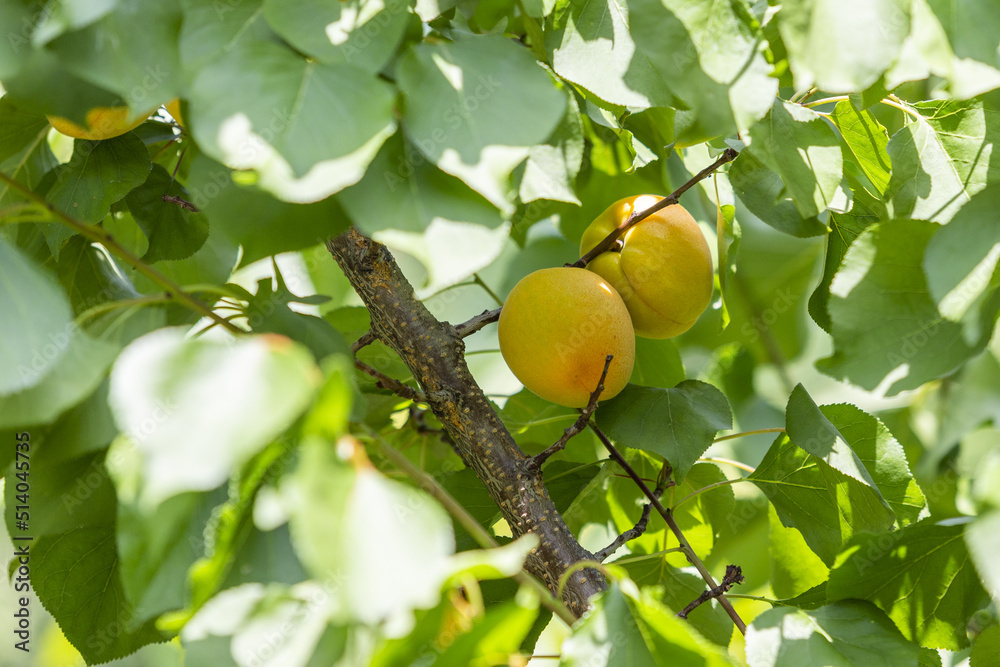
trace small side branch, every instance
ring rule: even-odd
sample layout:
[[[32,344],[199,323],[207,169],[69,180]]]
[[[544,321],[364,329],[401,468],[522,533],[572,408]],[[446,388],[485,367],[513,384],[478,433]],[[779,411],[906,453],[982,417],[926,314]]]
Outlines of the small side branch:
[[[573,424],[566,428],[562,436],[550,447],[531,458],[526,465],[529,470],[538,470],[549,457],[564,448],[568,440],[584,430],[597,406],[598,400],[604,389],[604,384],[613,355],[607,355],[602,373],[597,386],[590,396],[587,406],[581,410],[581,415]]]
[[[661,504],[658,498],[612,444],[610,440],[596,424],[590,422],[589,427],[594,431],[611,456],[625,471],[647,497],[652,505],[663,518],[677,539],[687,558],[696,568],[710,588],[714,589],[718,586],[711,574],[689,544],[671,512]],[[718,599],[720,603],[742,634],[746,634],[746,625],[727,599],[721,593]]]
[[[620,535],[608,546],[594,553],[595,560],[602,562],[611,556],[615,551],[626,543],[639,537],[644,533],[647,527],[652,508],[651,504],[647,503],[643,508],[641,516],[639,520],[634,527],[624,532]]]
[[[689,613],[708,600],[719,597],[730,590],[734,585],[743,583],[744,579],[739,565],[727,565],[726,573],[721,583],[717,586],[709,590],[704,591],[701,595],[685,607],[682,611],[677,613],[677,616],[683,619],[687,618]]]
[[[732,148],[727,148],[713,163],[699,172],[669,195],[643,211],[635,212],[585,255],[568,266],[583,268],[596,257],[611,248],[617,238],[633,226],[660,210],[668,206],[677,204],[681,196],[692,187],[709,176],[724,164],[732,161],[740,154]]]
[[[492,310],[486,311],[474,317],[463,323],[456,325],[455,328],[459,337],[463,338],[468,336],[483,328],[489,324],[498,320],[501,312],[501,308],[497,308]]]
[[[634,527],[621,534],[608,546],[594,554],[596,560],[602,562],[612,555],[619,548],[626,543],[639,537],[646,531],[651,511],[653,507],[652,503],[647,503],[643,508],[641,517]],[[659,499],[668,486],[673,486],[673,481],[668,479],[671,469],[668,462],[664,459],[664,464],[658,479],[657,485],[653,492],[654,496]]]
[[[376,339],[374,332],[369,330],[351,345],[351,351],[355,354],[361,349],[373,343]]]
[[[355,366],[360,370],[377,379],[376,386],[381,389],[388,389],[400,396],[418,402],[426,402],[426,396],[421,392],[406,385],[400,381],[390,377],[368,365],[358,360],[355,360]]]

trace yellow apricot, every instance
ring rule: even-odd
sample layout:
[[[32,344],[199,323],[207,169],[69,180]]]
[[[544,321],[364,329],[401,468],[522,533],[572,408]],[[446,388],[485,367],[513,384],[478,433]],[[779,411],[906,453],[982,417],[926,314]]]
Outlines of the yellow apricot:
[[[631,228],[621,237],[622,247],[602,253],[589,263],[587,268],[606,279],[620,294],[630,313],[636,335],[651,338],[670,338],[689,330],[709,304],[713,291],[713,265],[708,243],[693,217],[680,205],[671,205],[657,212]],[[630,216],[633,211],[646,209],[661,198],[653,195],[640,195],[619,200],[594,220],[584,233],[581,242],[581,254],[585,254]]]
[[[180,126],[184,127],[184,122],[181,115],[180,102],[179,98],[175,98],[164,105],[165,108],[170,115]]]
[[[89,110],[86,116],[87,127],[83,127],[65,118],[54,116],[47,116],[48,120],[56,130],[63,134],[78,139],[95,140],[103,140],[119,136],[134,129],[144,122],[151,112],[142,115],[130,123],[128,122],[129,109],[126,105],[115,107],[96,107]]]
[[[583,269],[559,267],[540,270],[530,274],[517,283],[505,301],[498,325],[500,350],[511,371],[527,388],[544,399],[568,407],[585,407],[599,381],[608,355],[613,356],[600,398],[606,399],[617,395],[627,384],[632,371],[635,354],[634,332],[627,309],[618,293],[604,280],[594,273]]]

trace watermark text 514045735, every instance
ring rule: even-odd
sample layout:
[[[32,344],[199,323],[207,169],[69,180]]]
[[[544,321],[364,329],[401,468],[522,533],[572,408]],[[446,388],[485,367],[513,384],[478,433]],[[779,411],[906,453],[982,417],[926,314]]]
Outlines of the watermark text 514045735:
[[[15,473],[13,479],[8,478],[7,485],[14,485],[13,503],[7,506],[14,515],[13,525],[16,529],[11,536],[14,544],[17,567],[13,574],[12,582],[15,592],[22,594],[16,599],[16,608],[13,614],[15,643],[17,649],[29,652],[30,630],[30,583],[29,579],[30,567],[29,545],[32,538],[28,533],[30,517],[30,434],[25,431],[15,434]]]

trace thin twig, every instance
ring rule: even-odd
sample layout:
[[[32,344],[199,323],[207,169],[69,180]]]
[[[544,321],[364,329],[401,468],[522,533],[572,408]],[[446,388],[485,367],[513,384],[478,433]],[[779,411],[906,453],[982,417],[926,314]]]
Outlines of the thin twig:
[[[593,248],[575,262],[568,266],[583,268],[597,256],[611,248],[617,238],[633,226],[660,210],[668,206],[678,204],[681,196],[689,189],[710,175],[723,165],[734,160],[740,154],[735,150],[731,148],[726,148],[716,161],[699,172],[669,195],[642,211],[635,212]]]
[[[687,618],[689,613],[702,604],[712,598],[719,598],[730,589],[734,585],[742,583],[744,580],[740,567],[736,565],[727,565],[726,572],[722,581],[719,585],[709,590],[705,591],[697,598],[685,607],[682,611],[677,613],[677,616],[683,619]]]
[[[785,427],[775,427],[773,428],[759,429],[755,430],[740,432],[718,437],[713,440],[713,443],[715,443],[731,439],[752,435],[770,433],[785,432]]]
[[[589,426],[596,434],[611,456],[629,475],[650,501],[653,506],[663,518],[674,534],[683,549],[688,560],[694,565],[710,588],[714,589],[718,586],[711,574],[689,544],[669,510],[664,507],[654,493],[620,454],[601,429],[591,422]],[[724,595],[719,595],[719,602],[743,635],[746,631],[746,625]]]
[[[192,203],[177,196],[165,194],[162,197],[162,201],[174,204],[186,210],[193,212],[200,212],[200,209]]]
[[[233,333],[239,334],[247,333],[234,324],[225,320],[204,303],[183,290],[179,285],[139,258],[115,240],[110,233],[100,226],[84,224],[56,208],[41,196],[1,171],[0,179],[24,196],[45,208],[49,214],[56,218],[75,232],[90,240],[101,244],[112,254],[149,279],[173,297],[181,304],[198,314],[209,319]]]
[[[403,455],[386,442],[382,437],[369,428],[366,428],[373,441],[377,444],[382,452],[391,462],[440,503],[473,538],[484,550],[500,546],[493,538],[468,511],[449,494],[438,482],[415,466]],[[543,584],[522,569],[511,577],[522,585],[532,588],[539,597],[542,605],[549,609],[570,627],[575,623],[576,619],[572,612],[558,600],[551,593]]]
[[[418,402],[426,402],[426,396],[420,391],[406,385],[400,381],[390,377],[359,360],[355,360],[355,366],[360,370],[377,379],[376,387],[390,390],[402,397]]]
[[[605,561],[609,557],[619,548],[627,542],[638,538],[645,532],[652,509],[652,505],[648,503],[643,507],[641,517],[634,527],[622,533],[608,546],[594,553],[595,559],[601,562]]]
[[[634,527],[622,533],[608,546],[594,553],[596,559],[602,562],[612,555],[616,550],[627,542],[638,538],[646,531],[652,508],[652,503],[646,503],[643,508],[641,517]],[[657,484],[652,493],[659,499],[668,486],[673,486],[674,482],[668,478],[672,469],[665,458],[663,466],[657,480]]]
[[[481,278],[478,273],[473,273],[473,279],[474,283],[480,286],[494,301],[497,305],[502,307],[503,301]]]
[[[351,345],[351,351],[355,354],[361,349],[373,343],[376,339],[374,332],[370,329]]]
[[[459,336],[463,338],[468,336],[483,328],[489,324],[498,320],[501,312],[501,307],[496,309],[485,311],[463,323],[454,326]]]
[[[529,470],[538,470],[549,457],[564,448],[568,440],[584,430],[597,406],[600,395],[604,389],[604,384],[613,355],[607,355],[600,379],[595,389],[590,395],[587,406],[581,410],[580,416],[574,423],[567,427],[561,437],[550,447],[531,458],[527,464]]]

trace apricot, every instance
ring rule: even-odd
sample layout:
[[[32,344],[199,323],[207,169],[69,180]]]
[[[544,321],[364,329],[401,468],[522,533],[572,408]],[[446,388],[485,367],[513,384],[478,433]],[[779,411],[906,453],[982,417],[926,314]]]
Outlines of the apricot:
[[[507,297],[499,320],[498,331],[500,348],[507,365],[524,386],[544,399],[568,407],[585,407],[598,384],[608,355],[613,355],[600,399],[616,396],[627,384],[632,371],[635,354],[634,332],[627,308],[619,295],[610,284],[595,273],[584,269],[559,267],[539,270],[521,279]]]
[[[630,314],[636,335],[651,338],[670,338],[689,330],[709,304],[713,293],[713,265],[708,243],[693,217],[680,205],[671,205],[657,212],[631,228],[620,238],[621,246],[599,254],[586,267],[604,278],[619,292]],[[590,250],[631,215],[633,211],[646,209],[661,198],[654,195],[640,195],[622,199],[612,205],[593,221],[584,233],[581,242],[581,255]]]
[[[78,139],[95,140],[103,140],[119,136],[133,130],[148,118],[151,112],[145,114],[131,122],[128,122],[130,108],[124,105],[115,107],[96,107],[89,110],[86,115],[87,126],[83,127],[68,119],[56,116],[47,116],[48,120],[57,131],[63,134]]]
[[[181,115],[180,102],[179,98],[175,98],[164,105],[165,109],[176,122],[182,127],[184,127],[184,122]]]

